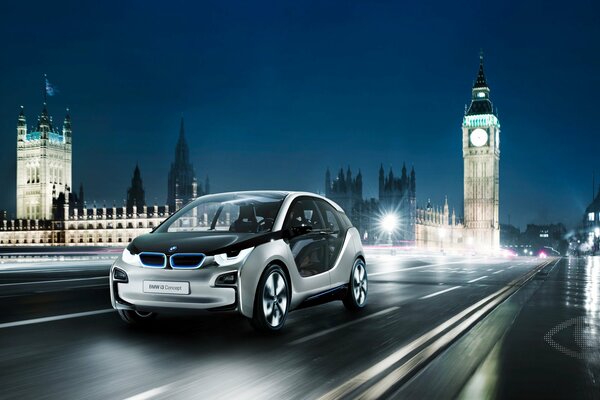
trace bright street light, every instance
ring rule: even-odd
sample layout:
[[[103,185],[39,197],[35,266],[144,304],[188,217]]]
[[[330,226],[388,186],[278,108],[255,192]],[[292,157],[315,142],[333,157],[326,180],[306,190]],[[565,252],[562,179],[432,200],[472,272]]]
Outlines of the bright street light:
[[[382,230],[390,234],[394,232],[397,229],[398,225],[398,217],[393,213],[388,213],[381,218],[380,222],[380,226]]]

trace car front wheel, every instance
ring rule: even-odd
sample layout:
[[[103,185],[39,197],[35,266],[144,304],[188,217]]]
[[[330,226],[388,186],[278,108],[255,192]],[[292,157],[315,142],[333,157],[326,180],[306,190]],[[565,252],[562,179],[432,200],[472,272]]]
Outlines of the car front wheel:
[[[290,288],[286,276],[281,267],[277,265],[272,265],[266,269],[261,278],[257,287],[253,315],[251,322],[256,329],[267,332],[275,332],[282,329],[288,314]]]
[[[352,269],[347,293],[343,301],[346,308],[352,311],[356,311],[361,309],[366,305],[368,289],[368,279],[365,262],[360,258],[355,261]]]

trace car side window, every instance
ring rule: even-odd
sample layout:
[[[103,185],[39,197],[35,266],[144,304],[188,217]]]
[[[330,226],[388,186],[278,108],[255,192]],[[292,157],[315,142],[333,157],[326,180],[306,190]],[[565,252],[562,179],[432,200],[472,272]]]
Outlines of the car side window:
[[[324,227],[320,214],[314,201],[308,198],[298,198],[291,206],[284,224],[284,228],[291,228],[303,226],[310,226],[314,232],[314,230],[322,230]]]
[[[325,225],[325,230],[331,233],[339,233],[341,229],[341,221],[338,219],[337,212],[332,206],[325,201],[321,200],[317,200],[321,213],[322,213]]]

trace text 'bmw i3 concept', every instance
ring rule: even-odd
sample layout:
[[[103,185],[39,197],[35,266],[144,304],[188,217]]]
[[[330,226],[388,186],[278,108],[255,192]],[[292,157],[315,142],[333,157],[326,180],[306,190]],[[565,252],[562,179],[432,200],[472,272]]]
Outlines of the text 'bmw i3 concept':
[[[367,271],[359,233],[339,206],[326,198],[311,193],[268,191],[253,191],[209,195],[198,198],[172,215],[152,232],[135,238],[111,267],[110,274],[111,303],[123,320],[132,324],[144,324],[160,313],[176,310],[208,310],[219,311],[234,310],[249,318],[255,328],[266,331],[277,331],[283,327],[289,311],[302,307],[340,299],[348,309],[355,311],[365,307],[367,296]]]

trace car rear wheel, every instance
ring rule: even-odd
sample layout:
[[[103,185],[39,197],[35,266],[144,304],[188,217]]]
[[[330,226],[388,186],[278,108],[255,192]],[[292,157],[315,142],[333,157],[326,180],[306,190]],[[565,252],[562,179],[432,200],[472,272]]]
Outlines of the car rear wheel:
[[[144,312],[132,310],[117,310],[119,315],[123,321],[130,325],[141,326],[149,324],[156,316],[156,313],[150,312]]]
[[[257,287],[253,315],[251,322],[254,327],[258,330],[268,332],[275,332],[282,329],[288,314],[290,288],[286,276],[281,267],[277,265],[272,265],[266,269],[261,278]]]
[[[366,305],[368,289],[368,279],[365,262],[360,258],[355,261],[352,269],[347,293],[343,301],[346,308],[352,311],[356,311],[361,309]]]

